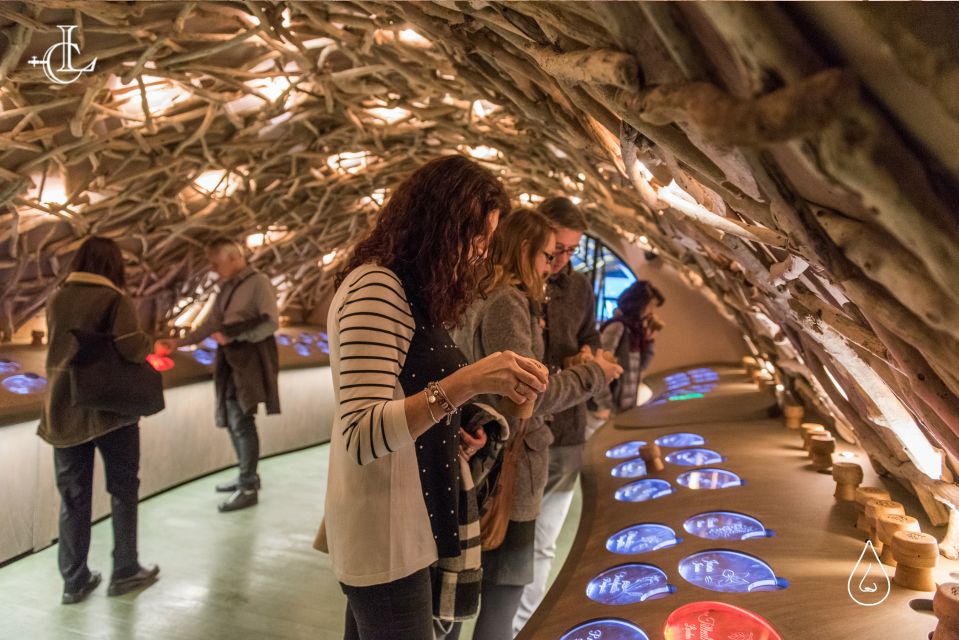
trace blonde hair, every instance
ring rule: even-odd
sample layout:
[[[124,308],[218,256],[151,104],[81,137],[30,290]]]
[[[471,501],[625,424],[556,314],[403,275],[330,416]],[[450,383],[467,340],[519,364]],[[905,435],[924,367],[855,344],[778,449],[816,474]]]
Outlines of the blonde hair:
[[[545,302],[545,280],[535,267],[538,251],[548,251],[547,242],[551,234],[555,233],[555,228],[543,214],[532,209],[521,208],[513,211],[498,225],[490,250],[490,262],[493,269],[493,274],[486,289],[487,293],[498,286],[505,284],[520,287],[529,299],[540,303]]]

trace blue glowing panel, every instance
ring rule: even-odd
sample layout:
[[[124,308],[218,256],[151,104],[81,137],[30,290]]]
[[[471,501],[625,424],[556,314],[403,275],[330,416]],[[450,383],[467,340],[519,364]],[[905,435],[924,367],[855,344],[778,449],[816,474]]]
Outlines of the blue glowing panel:
[[[715,370],[708,368],[695,368],[697,369],[692,369],[687,372],[693,381],[698,383],[703,382],[714,382],[719,380],[719,375]]]
[[[640,524],[629,527],[618,532],[609,537],[606,544],[606,549],[614,553],[627,554],[636,554],[648,552],[668,547],[674,546],[680,542],[671,528],[660,524]]]
[[[770,566],[758,558],[744,553],[728,550],[711,550],[695,554],[680,561],[679,570],[682,577],[691,583],[702,588],[720,592],[737,592],[773,591],[786,588],[789,582],[776,576]]]
[[[738,475],[732,472],[726,470],[714,468],[706,468],[685,472],[677,477],[677,483],[691,489],[721,489],[731,487],[740,486],[744,483]]]
[[[20,365],[16,362],[8,359],[0,358],[0,374],[7,374],[16,372],[20,369]]]
[[[663,435],[654,442],[661,447],[675,448],[682,447],[693,447],[705,444],[705,440],[701,435],[685,432]]]
[[[760,537],[772,536],[773,532],[766,529],[760,521],[750,516],[740,513],[725,511],[715,511],[698,514],[686,520],[683,527],[687,532],[698,537],[714,540],[743,540]]]
[[[658,479],[643,479],[623,486],[616,490],[615,495],[616,500],[627,502],[643,502],[663,497],[672,493],[673,489],[667,481]]]
[[[196,362],[206,366],[212,365],[215,360],[216,352],[204,348],[200,348],[193,351],[192,356]]]
[[[297,354],[301,356],[306,357],[310,355],[310,349],[308,345],[301,342],[297,342],[294,347]]]
[[[277,343],[282,346],[289,346],[291,343],[291,339],[288,335],[280,334],[276,336]]]
[[[320,340],[324,342],[328,342],[328,334],[325,332],[320,332],[318,335]]]
[[[671,464],[686,466],[698,466],[716,464],[724,460],[723,456],[713,450],[700,448],[694,448],[671,452],[665,456],[665,461]]]
[[[646,475],[647,470],[644,461],[638,457],[633,459],[620,463],[611,470],[611,476],[620,478],[637,478]]]
[[[618,459],[625,458],[632,458],[638,456],[640,448],[648,443],[644,441],[635,440],[622,443],[610,449],[606,453],[606,457]]]
[[[19,395],[28,395],[41,394],[46,390],[47,384],[47,380],[43,377],[33,373],[26,373],[15,375],[5,378],[2,382],[3,387],[10,392]]]
[[[589,622],[579,625],[562,636],[560,640],[649,640],[648,635],[640,628],[629,622],[616,619],[603,619]]]
[[[209,337],[203,340],[201,344],[204,347],[211,350],[216,350],[218,347],[218,343],[213,338]]]
[[[307,344],[312,344],[315,339],[313,335],[305,332],[301,332],[299,338],[299,342]]]
[[[586,590],[587,597],[602,604],[613,605],[624,605],[637,603],[664,597],[675,591],[674,587],[668,583],[666,574],[658,568],[648,564],[626,564],[609,569],[601,573],[590,581]]]

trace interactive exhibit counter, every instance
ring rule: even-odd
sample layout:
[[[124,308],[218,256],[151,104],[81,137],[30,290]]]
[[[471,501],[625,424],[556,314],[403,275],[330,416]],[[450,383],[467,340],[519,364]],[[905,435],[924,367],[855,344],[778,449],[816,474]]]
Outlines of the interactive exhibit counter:
[[[57,535],[59,499],[54,480],[52,448],[35,435],[46,381],[44,376],[46,348],[21,345],[0,345],[0,514],[0,563],[51,543]],[[212,373],[217,344],[209,338],[198,346],[181,348],[168,357],[152,355],[147,360],[163,374],[166,410],[141,420],[141,499],[201,476],[237,464],[226,430],[215,427]],[[257,420],[263,457],[329,441],[334,403],[326,334],[313,327],[285,327],[277,333],[281,369],[279,379],[282,414],[265,416],[261,407]],[[109,497],[104,490],[102,464],[95,465],[94,519],[109,514]]]
[[[578,531],[569,556],[544,601],[517,640],[786,640],[876,638],[887,640],[921,640],[936,626],[929,601],[934,593],[906,589],[893,582],[894,569],[863,553],[869,536],[856,529],[856,503],[835,500],[836,485],[830,473],[814,471],[799,438],[778,419],[775,395],[767,386],[761,391],[739,366],[714,365],[677,370],[645,381],[653,390],[652,400],[611,420],[588,441],[582,478],[583,504]],[[878,478],[861,450],[841,444],[836,459],[859,463],[866,470],[863,485],[883,487],[919,521],[923,531],[941,538],[945,529],[931,526],[916,498],[893,481]],[[940,557],[933,574],[937,583],[953,580],[959,564]]]

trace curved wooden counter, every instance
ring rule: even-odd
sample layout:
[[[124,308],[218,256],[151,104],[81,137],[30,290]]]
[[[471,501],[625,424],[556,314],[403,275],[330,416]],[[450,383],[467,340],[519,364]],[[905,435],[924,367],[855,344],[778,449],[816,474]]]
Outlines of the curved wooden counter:
[[[887,640],[923,640],[937,622],[930,612],[913,610],[911,602],[920,610],[933,593],[910,591],[892,584],[890,596],[878,606],[862,607],[850,598],[846,585],[864,547],[866,536],[855,529],[855,505],[834,501],[832,475],[813,472],[796,433],[786,430],[781,419],[759,418],[773,403],[773,396],[758,393],[754,384],[733,367],[713,367],[720,374],[717,387],[700,398],[637,408],[601,428],[588,442],[582,479],[583,507],[576,539],[564,566],[542,604],[517,640],[558,640],[582,622],[605,618],[620,618],[640,626],[652,640],[663,638],[666,617],[680,606],[703,600],[732,604],[764,617],[786,640],[876,638]],[[714,466],[733,471],[746,481],[744,486],[715,490],[692,490],[676,485],[677,475],[692,468],[666,463],[664,471],[643,476],[664,479],[674,486],[672,495],[636,504],[614,500],[614,491],[633,480],[611,477],[611,469],[621,461],[605,457],[609,448],[630,440],[649,440],[682,430],[704,436],[707,446],[727,458]],[[692,585],[679,574],[678,565],[683,558],[706,549],[730,549],[758,556],[790,584],[783,590],[748,593],[721,593]],[[603,605],[586,597],[588,581],[611,567],[633,562],[653,565],[663,570],[676,591],[663,598],[625,605]],[[691,535],[682,529],[686,518],[713,509],[736,511],[758,518],[775,536],[733,541],[708,540]],[[616,554],[605,549],[608,536],[639,522],[668,525],[682,540],[678,545],[636,555]],[[861,450],[841,443],[837,452],[844,451],[865,469],[865,485],[885,486],[907,513],[919,519],[923,531],[943,538],[944,528],[931,527],[916,498],[895,483],[878,479]],[[934,575],[937,582],[949,581],[959,564],[941,557]],[[664,375],[648,381],[656,395],[665,392]],[[891,580],[895,569],[884,567]],[[589,639],[606,637],[577,634]],[[676,450],[663,447],[663,455]]]

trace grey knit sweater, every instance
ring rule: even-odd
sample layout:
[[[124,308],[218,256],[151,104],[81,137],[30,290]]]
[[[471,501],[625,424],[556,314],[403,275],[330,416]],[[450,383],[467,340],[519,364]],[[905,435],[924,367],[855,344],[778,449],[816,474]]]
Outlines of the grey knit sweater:
[[[548,472],[549,449],[554,437],[545,422],[546,416],[581,403],[601,391],[607,383],[601,368],[596,363],[588,363],[551,374],[547,390],[539,397],[524,440],[525,447],[517,471],[511,521],[533,521],[538,515]],[[471,363],[493,353],[507,350],[542,361],[544,354],[543,330],[540,317],[533,312],[529,299],[515,286],[503,285],[493,290],[485,299],[474,302],[467,311],[461,325],[452,334],[455,341]],[[511,433],[515,433],[518,419],[509,418]],[[495,403],[498,398],[488,397],[482,401]]]

